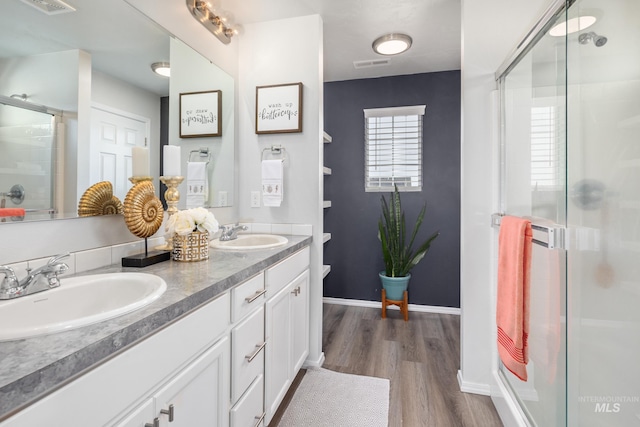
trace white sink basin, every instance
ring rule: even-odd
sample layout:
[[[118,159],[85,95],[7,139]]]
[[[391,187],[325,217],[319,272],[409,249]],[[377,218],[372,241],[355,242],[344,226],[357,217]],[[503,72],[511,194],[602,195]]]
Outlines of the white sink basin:
[[[283,236],[267,234],[239,234],[237,239],[226,241],[221,241],[217,238],[209,243],[212,248],[232,250],[241,250],[264,249],[282,246],[288,243],[288,239]]]
[[[166,291],[166,282],[160,277],[144,273],[109,273],[66,278],[60,277],[60,287],[26,296],[0,302],[0,341],[7,341],[48,334],[76,328],[113,318],[136,310],[151,303],[161,296]]]

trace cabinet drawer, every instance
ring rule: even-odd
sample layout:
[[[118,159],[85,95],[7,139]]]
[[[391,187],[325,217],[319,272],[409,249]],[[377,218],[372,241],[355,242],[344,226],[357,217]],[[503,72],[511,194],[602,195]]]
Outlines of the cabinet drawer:
[[[309,247],[306,247],[272,267],[267,270],[266,275],[266,283],[268,291],[268,296],[273,296],[280,290],[289,283],[307,268],[308,268],[310,261],[310,251]]]
[[[241,323],[232,330],[232,402],[238,400],[255,378],[264,372],[264,307],[261,306]]]
[[[265,289],[264,276],[264,272],[261,273],[232,289],[232,322],[234,323],[246,316],[250,311],[264,303],[266,294],[262,293]]]
[[[261,374],[254,382],[246,393],[230,411],[230,423],[231,427],[256,427],[263,426],[264,413],[263,398],[263,377]]]

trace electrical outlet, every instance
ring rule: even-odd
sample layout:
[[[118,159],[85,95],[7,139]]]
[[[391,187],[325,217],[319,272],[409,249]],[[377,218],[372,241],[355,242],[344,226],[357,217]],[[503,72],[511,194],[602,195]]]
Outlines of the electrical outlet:
[[[260,207],[260,192],[258,191],[252,191],[251,194],[251,207]]]
[[[227,192],[225,191],[219,191],[218,196],[218,206],[227,206],[228,203],[227,198]]]

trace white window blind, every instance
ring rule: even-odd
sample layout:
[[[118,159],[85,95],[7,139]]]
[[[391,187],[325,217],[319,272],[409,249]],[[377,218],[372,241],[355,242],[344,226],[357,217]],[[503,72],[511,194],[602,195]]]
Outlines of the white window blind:
[[[563,121],[559,114],[559,109],[554,106],[541,106],[531,108],[531,184],[533,190],[556,190],[560,188],[563,176],[564,167],[563,162],[564,156],[562,152],[564,137],[564,130]]]
[[[394,185],[398,187],[399,191],[420,191],[422,187],[422,155],[423,133],[423,119],[426,105],[371,109],[364,109],[365,125],[365,191],[371,192],[378,191],[393,191]]]

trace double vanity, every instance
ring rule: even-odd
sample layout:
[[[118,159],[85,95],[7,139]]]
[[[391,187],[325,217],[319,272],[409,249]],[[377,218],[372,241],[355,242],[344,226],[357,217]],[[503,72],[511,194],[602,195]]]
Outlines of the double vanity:
[[[287,242],[263,249],[269,242],[254,235],[243,235],[243,250],[228,248],[210,250],[210,260],[195,263],[165,262],[142,269],[126,268],[114,265],[71,277],[60,276],[61,287],[22,298],[31,298],[34,316],[43,316],[36,307],[50,304],[48,294],[64,288],[95,286],[95,294],[86,294],[83,300],[73,291],[60,301],[73,314],[93,298],[102,304],[112,303],[130,308],[107,320],[99,318],[90,324],[58,332],[54,330],[29,334],[28,324],[22,329],[14,322],[4,323],[13,335],[2,336],[0,344],[0,427],[29,427],[38,425],[129,426],[143,427],[208,425],[227,426],[261,426],[269,423],[309,352],[309,269],[311,236],[287,236]],[[115,280],[112,295],[105,291],[108,280]],[[140,295],[128,296],[126,283]],[[137,307],[129,307],[127,298],[136,301]]]

